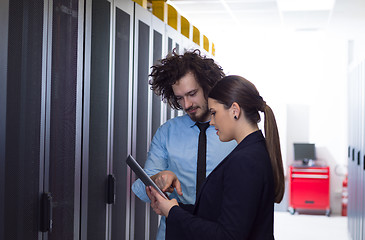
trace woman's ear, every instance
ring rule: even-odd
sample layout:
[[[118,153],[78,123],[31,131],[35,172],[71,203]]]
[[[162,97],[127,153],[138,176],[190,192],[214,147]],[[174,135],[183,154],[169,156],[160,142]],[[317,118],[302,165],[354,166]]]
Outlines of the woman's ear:
[[[233,103],[230,108],[231,111],[233,115],[234,119],[238,119],[240,115],[241,109],[237,102],[233,102]]]

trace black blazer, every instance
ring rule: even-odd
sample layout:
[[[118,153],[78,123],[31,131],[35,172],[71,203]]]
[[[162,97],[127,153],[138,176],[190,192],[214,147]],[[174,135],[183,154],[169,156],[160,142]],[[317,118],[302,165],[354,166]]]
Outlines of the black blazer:
[[[175,205],[170,211],[166,222],[167,226],[166,237],[167,240],[188,239],[188,240],[219,239],[226,240],[231,239],[270,240],[274,239],[273,234],[274,185],[272,169],[270,159],[266,147],[266,143],[261,131],[257,131],[247,136],[210,174],[207,178],[199,193],[195,206],[193,214],[190,213]]]

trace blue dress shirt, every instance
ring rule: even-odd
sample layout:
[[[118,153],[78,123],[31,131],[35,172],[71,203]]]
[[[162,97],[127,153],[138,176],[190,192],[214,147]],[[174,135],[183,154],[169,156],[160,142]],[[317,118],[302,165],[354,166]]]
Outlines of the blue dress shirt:
[[[149,176],[156,174],[161,171],[166,170],[174,172],[180,181],[183,194],[183,196],[179,196],[175,191],[168,196],[171,198],[175,198],[180,202],[186,204],[194,204],[196,196],[196,182],[197,160],[199,129],[187,114],[183,116],[173,118],[162,125],[156,132],[151,143],[144,169]],[[206,130],[207,140],[206,167],[206,176],[238,145],[235,141],[225,142],[221,142],[213,126],[211,126]],[[150,202],[145,190],[145,186],[139,178],[134,183],[132,187],[133,192],[143,201]],[[162,216],[157,236],[157,240],[161,240],[165,239],[165,217]]]

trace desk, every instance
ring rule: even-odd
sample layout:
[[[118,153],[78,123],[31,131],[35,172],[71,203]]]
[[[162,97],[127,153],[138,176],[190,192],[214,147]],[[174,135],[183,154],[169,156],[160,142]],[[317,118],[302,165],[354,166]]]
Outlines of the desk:
[[[300,212],[300,210],[324,211],[327,216],[331,215],[330,214],[330,175],[330,171],[328,166],[295,166],[291,165],[289,169],[289,212],[293,215],[296,211]]]

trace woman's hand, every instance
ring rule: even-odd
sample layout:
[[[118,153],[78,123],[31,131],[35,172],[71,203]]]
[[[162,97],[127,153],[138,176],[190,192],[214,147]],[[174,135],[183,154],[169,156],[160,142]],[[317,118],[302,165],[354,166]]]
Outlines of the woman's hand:
[[[178,206],[177,200],[176,199],[168,200],[162,197],[153,187],[149,186],[147,187],[146,188],[146,192],[148,196],[151,200],[151,206],[156,213],[156,214],[166,216],[164,217],[168,217],[169,212],[172,207],[174,206]]]

